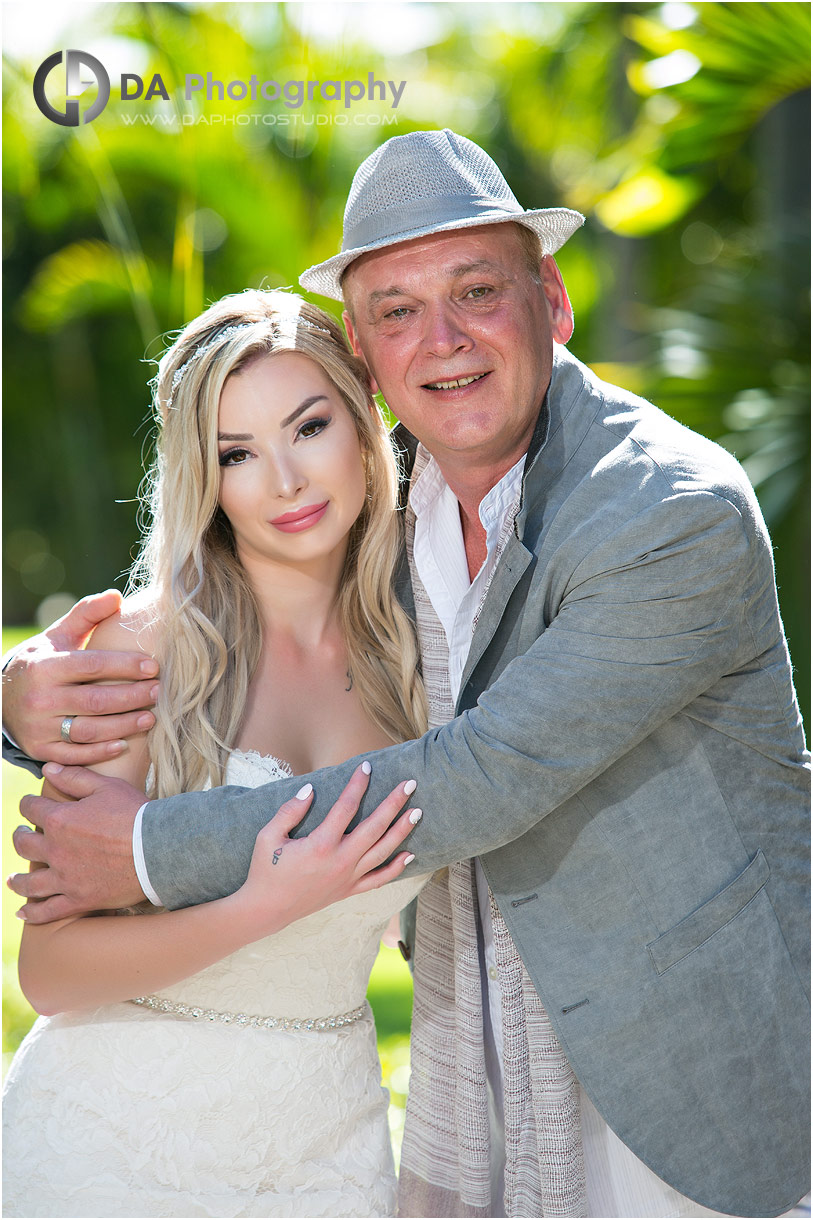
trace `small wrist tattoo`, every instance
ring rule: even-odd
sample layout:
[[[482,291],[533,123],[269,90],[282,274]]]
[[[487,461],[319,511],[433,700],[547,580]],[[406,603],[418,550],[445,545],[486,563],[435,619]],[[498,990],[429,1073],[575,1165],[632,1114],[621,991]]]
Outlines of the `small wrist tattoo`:
[[[272,858],[272,865],[277,865],[281,856],[283,848],[279,847],[274,850]]]

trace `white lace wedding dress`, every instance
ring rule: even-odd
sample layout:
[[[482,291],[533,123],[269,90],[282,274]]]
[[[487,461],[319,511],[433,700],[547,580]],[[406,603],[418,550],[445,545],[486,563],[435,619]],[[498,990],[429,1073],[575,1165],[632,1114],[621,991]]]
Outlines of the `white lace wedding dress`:
[[[39,1019],[17,1053],[5,1085],[3,1122],[3,1215],[19,1217],[238,1217],[377,1217],[395,1214],[395,1179],[387,1120],[387,1093],[381,1088],[373,1019],[364,995],[382,932],[392,915],[416,895],[425,878],[409,878],[344,900],[246,948],[142,1004],[126,1002]],[[256,786],[291,773],[273,759],[235,752],[228,765],[227,783]]]

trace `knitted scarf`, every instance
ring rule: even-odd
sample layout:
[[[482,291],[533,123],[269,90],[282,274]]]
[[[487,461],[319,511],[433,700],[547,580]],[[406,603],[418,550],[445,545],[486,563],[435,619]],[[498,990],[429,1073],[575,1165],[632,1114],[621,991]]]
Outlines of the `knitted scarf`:
[[[414,1003],[411,1039],[411,1072],[399,1182],[399,1215],[411,1217],[492,1216],[489,1100],[484,1043],[483,989],[479,943],[481,937],[473,860],[468,859],[434,876],[419,898],[414,957]],[[587,1216],[578,1083],[490,893],[495,950],[501,996],[505,1138],[505,1215],[510,1217]],[[430,727],[438,727],[455,716],[450,686],[448,640],[413,563],[414,515],[407,510],[407,550],[412,574],[423,669],[430,709]],[[516,505],[505,521],[496,550],[498,558],[513,528]],[[429,459],[419,447],[413,479]]]

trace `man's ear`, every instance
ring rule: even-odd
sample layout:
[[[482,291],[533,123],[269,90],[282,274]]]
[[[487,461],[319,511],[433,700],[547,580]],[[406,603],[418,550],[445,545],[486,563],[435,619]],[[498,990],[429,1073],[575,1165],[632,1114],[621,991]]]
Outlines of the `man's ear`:
[[[380,392],[379,387],[373,376],[372,372],[360,345],[358,337],[351,317],[348,311],[344,309],[342,318],[350,345],[355,355],[362,360],[369,372],[372,394]]]
[[[560,344],[566,344],[571,337],[574,329],[573,312],[561,274],[553,257],[547,254],[540,262],[540,277],[548,305],[551,323],[551,331],[553,339]]]

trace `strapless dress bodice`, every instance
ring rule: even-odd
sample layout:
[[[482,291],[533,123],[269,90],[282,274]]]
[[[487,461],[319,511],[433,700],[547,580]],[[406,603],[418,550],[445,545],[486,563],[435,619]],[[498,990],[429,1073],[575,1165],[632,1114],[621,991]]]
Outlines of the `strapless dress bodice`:
[[[364,1003],[368,979],[382,934],[392,915],[411,902],[428,878],[421,876],[398,880],[371,891],[348,898],[293,923],[277,933],[245,947],[203,971],[161,991],[161,996],[173,1003],[251,1016],[266,1015],[292,1019],[321,1018],[347,1013]],[[287,765],[279,760],[253,752],[232,751],[227,767],[225,783],[243,786],[258,786],[293,774]]]

